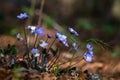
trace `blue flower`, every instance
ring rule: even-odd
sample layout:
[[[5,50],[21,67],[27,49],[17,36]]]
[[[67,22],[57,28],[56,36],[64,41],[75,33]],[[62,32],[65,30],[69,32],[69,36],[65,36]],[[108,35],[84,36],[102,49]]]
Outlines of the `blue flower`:
[[[67,41],[67,37],[65,35],[61,35],[61,33],[58,38],[60,40],[58,41],[65,42]]]
[[[69,46],[67,42],[67,36],[60,34],[57,30],[55,33],[57,39],[63,44],[67,47],[69,47]]]
[[[92,56],[94,56],[90,54],[92,53],[86,52],[84,55],[84,60],[88,62],[92,62]]]
[[[35,57],[39,57],[40,55],[39,50],[37,48],[33,48],[31,51],[31,52],[34,56]]]
[[[69,44],[68,43],[64,41],[64,42],[61,43],[67,47],[69,47]]]
[[[92,61],[93,53],[93,47],[89,44],[87,44],[86,47],[88,49],[86,53],[85,51],[84,57],[85,61],[90,62]]]
[[[61,34],[57,31],[55,33],[57,39],[62,42],[66,41],[67,37],[66,36]]]
[[[89,44],[87,44],[86,47],[89,51],[92,51],[93,49],[93,47]]]
[[[37,48],[33,48],[31,51],[32,54],[39,53],[39,52]]]
[[[17,17],[17,18],[22,20],[23,19],[27,19],[29,16],[28,17],[27,13],[20,13]]]
[[[40,40],[40,42],[39,46],[44,47],[45,47],[49,44],[48,43],[42,40]]]
[[[57,29],[55,32],[56,39],[57,38],[58,38],[60,34]]]
[[[69,27],[68,29],[70,33],[76,36],[80,36],[79,35],[73,28]]]
[[[43,36],[44,34],[44,29],[40,28],[42,27],[38,27],[35,29],[35,33],[38,35]]]
[[[52,35],[48,34],[47,35],[48,38],[52,38]]]

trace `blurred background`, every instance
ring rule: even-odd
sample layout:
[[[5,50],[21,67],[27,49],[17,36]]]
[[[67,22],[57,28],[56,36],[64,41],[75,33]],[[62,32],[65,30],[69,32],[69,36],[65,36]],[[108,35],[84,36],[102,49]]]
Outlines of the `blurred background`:
[[[56,24],[61,25],[58,27],[65,29],[66,29],[70,26],[74,28],[80,35],[79,39],[82,41],[86,40],[90,38],[95,38],[100,39],[105,42],[107,43],[114,48],[115,46],[119,47],[120,43],[119,40],[120,42],[120,0],[49,0],[45,0],[43,11],[44,16],[42,21],[45,26],[49,29],[53,29],[55,25]],[[18,32],[21,25],[16,17],[19,13],[24,12],[28,13],[32,18],[30,22],[31,25],[37,25],[38,18],[39,14],[40,4],[40,0],[2,0],[0,3],[0,34],[2,35],[4,34],[13,36]]]
[[[75,28],[78,32],[80,34],[80,38],[81,40],[85,40],[92,37],[101,39],[106,42],[109,43],[111,44],[109,45],[115,45],[120,43],[119,41],[120,39],[120,0],[54,0],[48,1],[50,0],[45,0],[45,2],[43,12],[46,16],[43,20],[43,23],[46,24],[48,28],[52,28],[54,24],[55,23],[59,24],[62,28],[67,28],[65,27],[71,26]],[[19,24],[17,19],[16,16],[17,15],[22,12],[27,12],[28,14],[33,16],[32,24],[36,26],[39,12],[40,4],[40,0],[2,0],[0,3],[0,34],[7,34],[14,35],[17,30]],[[36,8],[34,9],[33,10],[33,5]]]

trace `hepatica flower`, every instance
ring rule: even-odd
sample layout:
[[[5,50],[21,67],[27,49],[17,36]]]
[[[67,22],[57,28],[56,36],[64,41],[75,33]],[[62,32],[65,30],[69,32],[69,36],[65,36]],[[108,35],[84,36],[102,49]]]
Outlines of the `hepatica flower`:
[[[17,17],[17,18],[22,20],[25,19],[29,18],[28,14],[26,13],[20,13]]]
[[[79,35],[73,28],[69,27],[68,29],[70,33],[76,36],[80,36]]]
[[[44,34],[44,29],[40,28],[42,27],[38,27],[36,28],[35,29],[35,33],[40,36],[43,36]]]
[[[31,51],[32,54],[39,53],[39,52],[37,48],[33,48]]]
[[[86,47],[91,55],[93,55],[93,50],[92,52],[93,48],[90,44],[87,44]]]
[[[88,62],[92,62],[92,56],[89,52],[85,52],[84,56],[84,60]]]
[[[29,29],[31,34],[35,33],[36,26],[27,26],[26,28],[28,31]]]
[[[93,53],[92,49],[93,51],[93,47],[89,44],[87,44],[86,47],[88,49],[86,53],[85,51],[84,58],[87,62],[92,62]]]
[[[57,30],[55,33],[57,39],[63,44],[67,47],[69,47],[69,46],[67,42],[67,36],[60,34]]]
[[[65,42],[67,41],[67,37],[64,35],[60,34],[58,39],[60,40],[58,41]]]
[[[89,44],[87,44],[86,47],[89,51],[92,51],[93,49],[93,47]]]
[[[40,42],[39,46],[43,47],[43,48],[47,46],[48,44],[48,43],[42,40],[40,40]]]
[[[67,36],[60,34],[57,30],[55,33],[56,37],[59,41],[63,42],[67,40]]]
[[[69,44],[66,42],[61,42],[67,47],[69,47]]]
[[[32,54],[36,57],[40,56],[39,50],[37,48],[33,48],[31,51]]]
[[[59,38],[59,41],[67,47],[69,47],[69,46],[67,42],[67,36],[60,34],[58,40]]]
[[[56,38],[59,38],[60,32],[59,34],[58,30],[56,30],[55,33]]]

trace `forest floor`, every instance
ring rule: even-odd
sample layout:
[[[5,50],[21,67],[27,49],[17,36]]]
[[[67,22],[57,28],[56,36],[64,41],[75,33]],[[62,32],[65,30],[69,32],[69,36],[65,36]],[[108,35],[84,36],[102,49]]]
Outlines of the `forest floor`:
[[[98,50],[99,54],[94,54],[93,61],[92,63],[84,63],[86,64],[79,62],[81,63],[77,62],[77,60],[73,61],[73,63],[77,63],[78,64],[73,66],[77,68],[74,70],[73,68],[73,73],[69,74],[64,73],[64,72],[59,75],[56,77],[53,73],[49,72],[47,72],[39,73],[37,70],[29,68],[28,69],[23,67],[19,67],[17,70],[17,68],[9,69],[6,65],[9,63],[4,64],[3,65],[1,61],[0,64],[0,80],[2,79],[3,80],[66,80],[64,79],[69,80],[92,80],[87,77],[90,77],[88,76],[96,77],[96,79],[94,78],[93,80],[120,80],[120,64],[119,59],[115,57],[113,58],[110,56],[111,52],[111,51],[107,50],[103,51],[99,51]],[[0,47],[4,47],[8,44],[14,44],[18,45],[20,44],[16,44],[16,40],[13,38],[9,36],[1,36],[0,39]],[[71,56],[73,54],[65,53],[67,52],[62,52],[62,54],[59,60],[60,60],[60,64],[61,63],[65,62],[67,57]],[[65,64],[60,67],[63,68],[64,68],[69,65],[67,64]],[[19,48],[18,48],[20,52],[19,53],[19,54],[23,51]],[[17,59],[19,60],[22,58],[18,56]],[[22,64],[25,66],[23,62]],[[75,70],[75,74],[74,72]]]

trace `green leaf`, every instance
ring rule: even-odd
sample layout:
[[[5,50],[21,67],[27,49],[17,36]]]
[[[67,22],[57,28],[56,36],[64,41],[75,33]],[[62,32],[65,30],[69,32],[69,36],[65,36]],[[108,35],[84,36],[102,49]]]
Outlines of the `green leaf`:
[[[107,35],[109,35],[109,36],[114,34],[116,30],[114,26],[108,25],[103,25],[102,28],[103,33]]]
[[[58,64],[55,63],[53,66],[53,72],[55,76],[58,76],[59,74],[59,68]]]
[[[39,43],[40,44],[42,44],[44,42],[40,40]]]
[[[15,28],[11,30],[10,33],[12,35],[16,35],[18,33],[18,29]]]
[[[90,30],[93,28],[93,23],[89,21],[82,19],[78,19],[77,26],[79,26],[83,28],[83,29]]]
[[[47,50],[48,49],[44,48],[42,49],[42,53],[47,55]]]
[[[58,51],[58,47],[55,51],[53,48],[50,48],[50,51],[53,53],[54,57],[57,53]]]
[[[70,34],[68,35],[67,36],[71,43],[76,42],[76,40],[75,36],[74,36]]]
[[[28,59],[29,57],[27,52],[25,52],[23,56],[25,59]]]
[[[54,23],[55,23],[54,19],[53,19],[49,16],[45,16],[43,20],[43,22],[47,27],[48,28],[53,28]]]
[[[100,47],[102,47],[104,49],[111,48],[109,49],[113,48],[106,43],[101,40],[93,38],[89,39],[85,42],[90,43],[94,43],[100,45]]]
[[[113,53],[112,51],[111,56],[114,58],[118,56],[118,53],[114,52]]]
[[[21,10],[24,12],[26,12],[31,15],[33,13],[30,7],[24,6],[22,6]]]
[[[8,55],[11,54],[9,55],[13,55],[17,54],[17,50],[15,45],[12,45],[8,44],[8,46],[4,49],[4,53],[3,54]]]
[[[1,47],[0,49],[0,54],[3,54],[4,52],[4,51]]]

